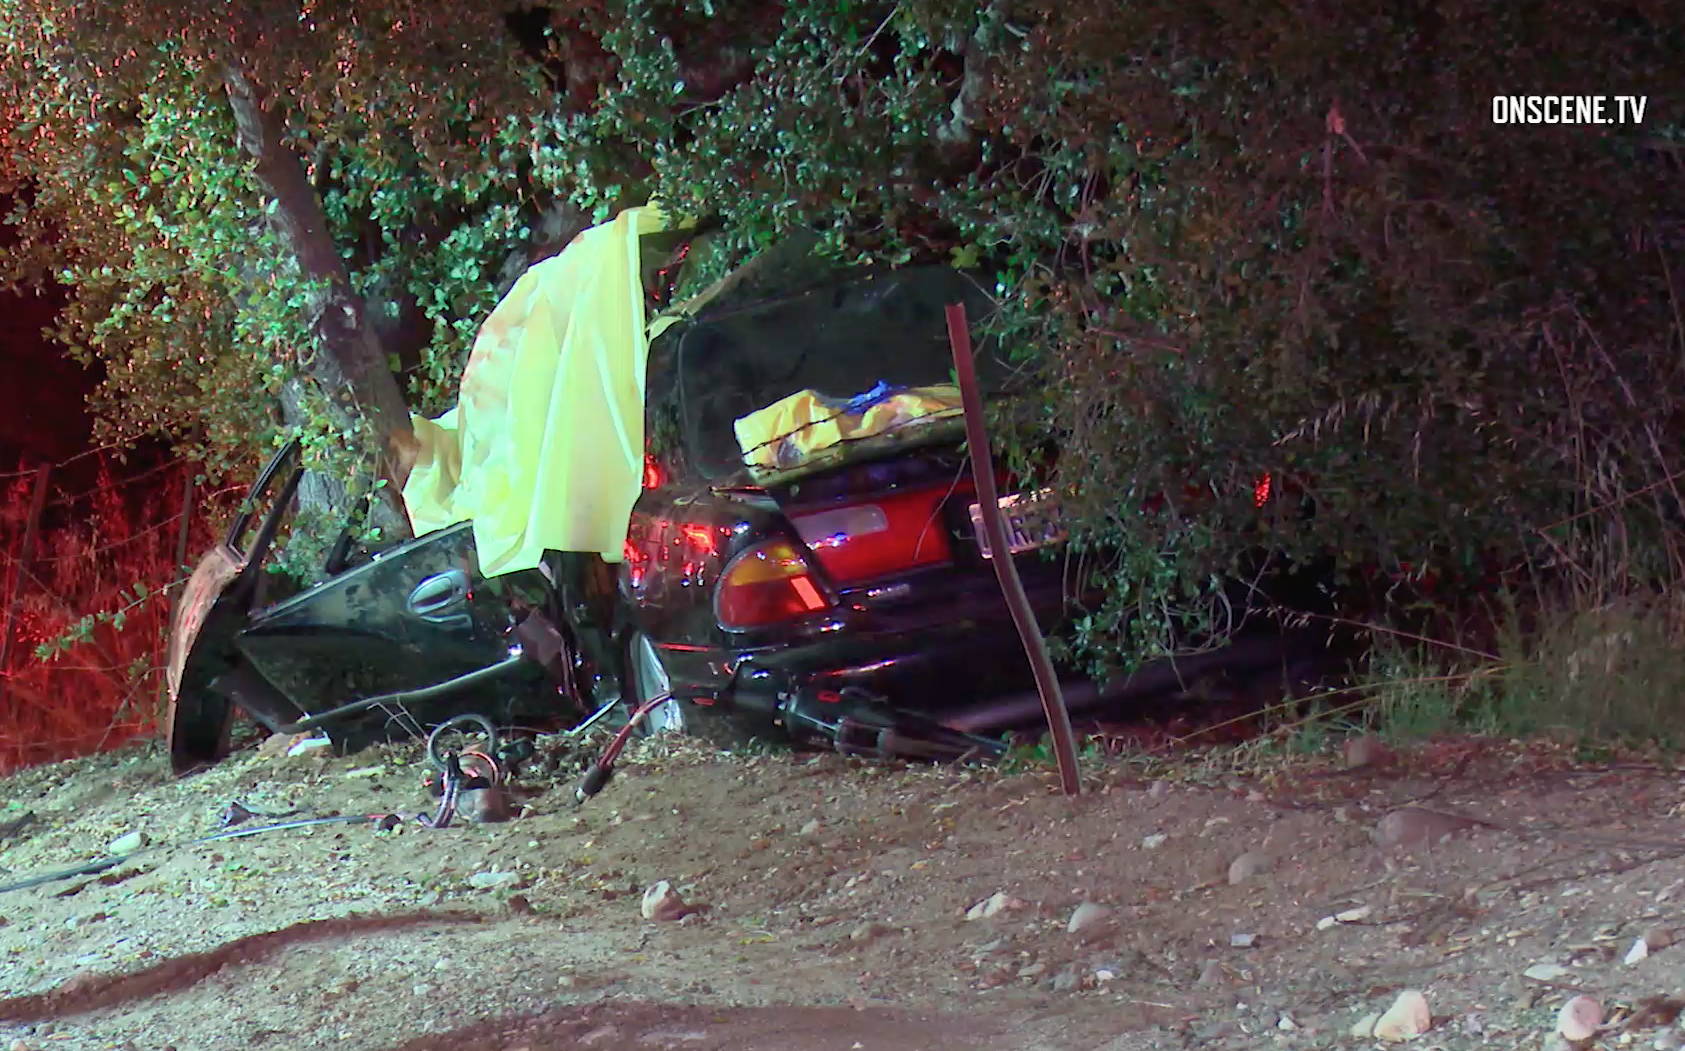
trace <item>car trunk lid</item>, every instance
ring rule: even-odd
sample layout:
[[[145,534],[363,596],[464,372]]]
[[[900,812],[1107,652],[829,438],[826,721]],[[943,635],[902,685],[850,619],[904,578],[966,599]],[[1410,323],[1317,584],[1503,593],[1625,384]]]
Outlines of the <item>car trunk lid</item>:
[[[839,588],[859,587],[938,567],[988,573],[989,551],[969,465],[958,448],[950,447],[879,460],[855,463],[769,491],[818,562]],[[1046,503],[1012,490],[1010,478],[998,479],[1008,495],[1001,498],[1014,554],[1031,551],[1060,539],[1062,535]]]

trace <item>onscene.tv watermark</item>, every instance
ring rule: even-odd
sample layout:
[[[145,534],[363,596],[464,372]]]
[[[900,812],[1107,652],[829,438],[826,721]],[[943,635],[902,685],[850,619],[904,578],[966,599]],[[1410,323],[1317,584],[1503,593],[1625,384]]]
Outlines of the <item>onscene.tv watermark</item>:
[[[1648,100],[1646,96],[1616,95],[1497,95],[1492,99],[1492,119],[1495,124],[1637,124],[1643,122]]]

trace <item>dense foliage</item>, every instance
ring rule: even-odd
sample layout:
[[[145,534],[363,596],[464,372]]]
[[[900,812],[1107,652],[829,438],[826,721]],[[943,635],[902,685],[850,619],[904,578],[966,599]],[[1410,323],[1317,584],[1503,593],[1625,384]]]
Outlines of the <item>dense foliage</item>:
[[[501,13],[437,3],[199,5],[26,0],[0,14],[7,113],[0,169],[30,188],[34,254],[12,258],[13,273],[55,276],[76,290],[64,340],[108,364],[107,417],[124,434],[162,428],[226,454],[284,422],[309,429],[324,449],[344,445],[362,417],[334,401],[341,386],[379,402],[367,356],[427,410],[446,397],[473,330],[515,266],[557,247],[586,220],[651,195],[724,226],[690,279],[702,281],[796,228],[818,229],[841,258],[952,260],[994,272],[1001,311],[987,322],[1022,359],[1031,392],[1000,414],[1016,454],[1058,446],[1052,481],[1067,493],[1077,545],[1112,598],[1076,640],[1102,656],[1160,642],[1171,616],[1260,548],[1412,572],[1549,554],[1586,572],[1584,531],[1622,537],[1622,573],[1647,579],[1671,571],[1681,507],[1672,481],[1679,450],[1681,138],[1681,23],[1661,0],[1322,4],[1076,0],[906,1],[599,0]],[[1647,95],[1641,125],[1495,126],[1491,96],[1556,92]],[[275,152],[249,148],[258,118],[272,122],[309,179],[302,197]],[[309,251],[312,202],[335,247],[337,270]],[[1267,473],[1281,498],[1255,513],[1254,482]],[[334,331],[325,302],[345,305],[359,333]]]
[[[179,437],[214,465],[286,427],[303,429],[322,460],[343,449],[365,456],[407,425],[400,375],[418,406],[434,410],[454,384],[464,346],[497,294],[494,276],[522,229],[519,201],[532,190],[516,170],[539,85],[518,68],[502,15],[476,17],[448,4],[416,12],[407,4],[304,9],[289,5],[42,3],[9,4],[0,17],[6,123],[0,172],[23,188],[29,206],[18,215],[30,248],[6,260],[12,280],[57,279],[74,293],[58,335],[74,353],[103,362],[107,378],[100,406],[116,437],[159,431]],[[353,473],[353,457],[334,464],[341,474]]]

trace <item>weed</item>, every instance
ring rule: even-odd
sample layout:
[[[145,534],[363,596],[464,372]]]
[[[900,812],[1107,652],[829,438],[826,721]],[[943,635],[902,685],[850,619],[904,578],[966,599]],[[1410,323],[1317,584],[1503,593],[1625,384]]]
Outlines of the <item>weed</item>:
[[[1525,636],[1512,627],[1504,641],[1505,666],[1491,702],[1493,721],[1503,731],[1518,735],[1560,734],[1592,742],[1655,740],[1672,747],[1683,743],[1679,717],[1685,713],[1685,590],[1660,595],[1632,596],[1591,606],[1557,608],[1540,617],[1534,631]]]
[[[1679,724],[1685,709],[1685,591],[1671,591],[1588,603],[1586,592],[1563,593],[1524,612],[1515,602],[1507,603],[1495,630],[1496,652],[1487,654],[1420,643],[1406,645],[1384,636],[1376,644],[1361,688],[1372,698],[1363,713],[1363,727],[1399,741],[1419,740],[1454,732],[1517,738],[1548,736],[1565,738],[1590,748],[1613,743],[1656,742],[1671,748],[1685,743]]]

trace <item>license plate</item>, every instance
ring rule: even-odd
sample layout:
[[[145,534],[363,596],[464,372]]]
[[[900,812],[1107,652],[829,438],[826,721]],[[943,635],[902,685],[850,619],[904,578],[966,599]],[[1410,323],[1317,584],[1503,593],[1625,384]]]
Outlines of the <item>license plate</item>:
[[[999,498],[998,503],[1002,513],[1009,542],[1010,553],[1014,555],[1039,548],[1063,539],[1065,534],[1058,524],[1054,511],[1052,490],[1042,490],[1033,494],[1013,494]],[[972,503],[969,511],[979,549],[985,559],[993,557],[979,504]]]

